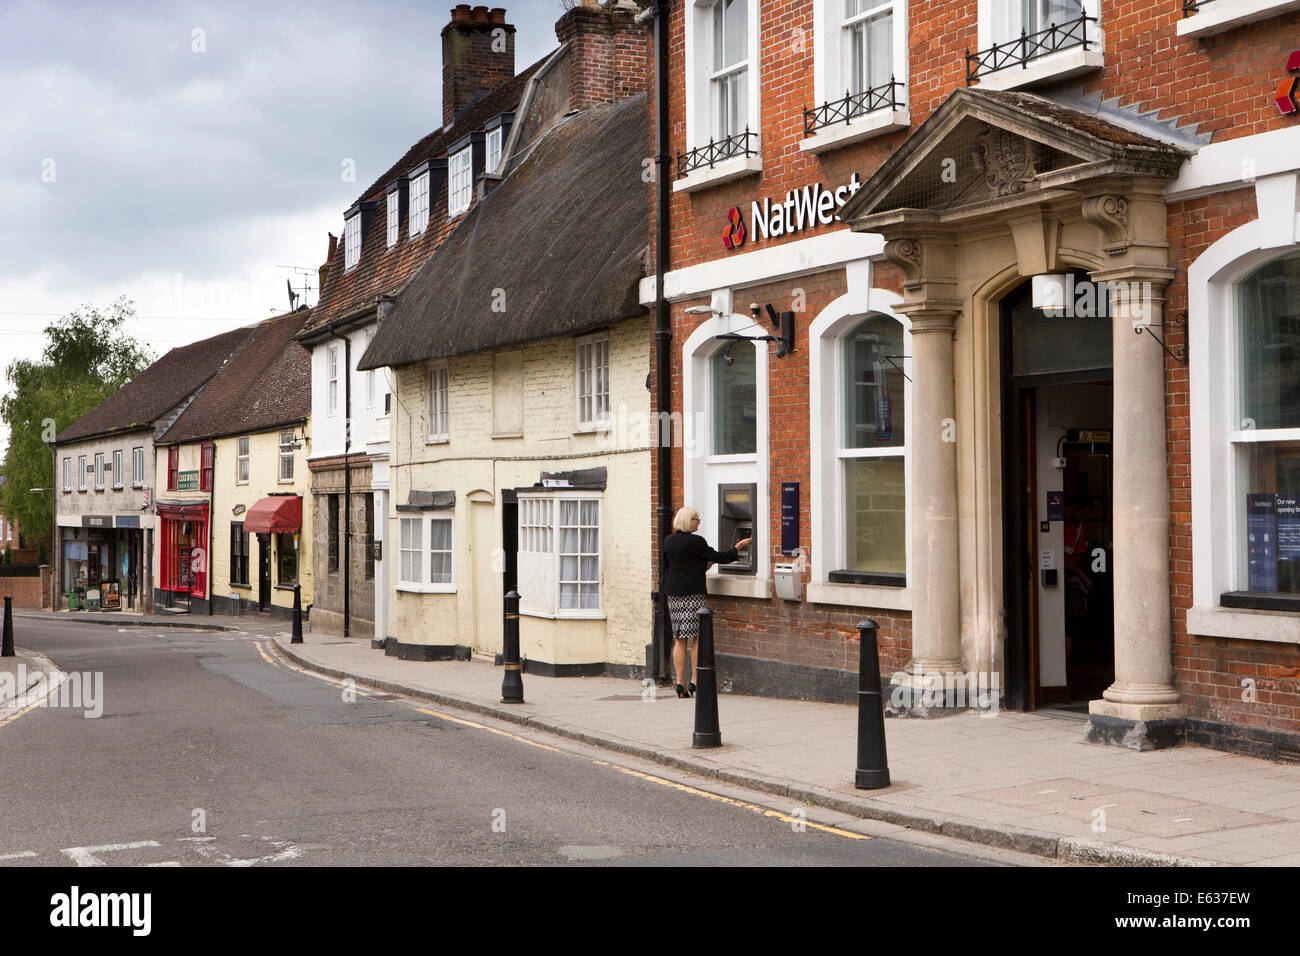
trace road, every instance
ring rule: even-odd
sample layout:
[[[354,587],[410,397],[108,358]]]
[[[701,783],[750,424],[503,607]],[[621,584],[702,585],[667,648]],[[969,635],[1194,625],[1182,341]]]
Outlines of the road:
[[[1035,859],[928,835],[883,836],[881,826],[816,809],[784,806],[772,795],[754,794],[537,733],[387,695],[347,695],[335,682],[302,672],[277,657],[257,634],[142,627],[114,627],[23,618],[16,622],[17,644],[50,658],[67,673],[102,674],[102,715],[90,720],[74,707],[35,707],[0,724],[0,863],[13,866],[78,865],[734,865],[901,866],[1041,864]]]

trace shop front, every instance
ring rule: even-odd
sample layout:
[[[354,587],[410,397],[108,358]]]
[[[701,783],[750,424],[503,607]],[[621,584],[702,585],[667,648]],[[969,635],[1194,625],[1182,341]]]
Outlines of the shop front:
[[[159,502],[158,515],[160,523],[160,548],[158,590],[162,592],[160,602],[163,606],[190,608],[195,601],[205,602],[207,598],[208,556],[210,548],[209,530],[209,507],[206,502],[198,503],[170,504]]]
[[[70,609],[115,611],[135,609],[143,604],[146,583],[143,572],[145,565],[145,530],[140,527],[140,515],[81,515],[81,527],[60,527],[61,592]]]

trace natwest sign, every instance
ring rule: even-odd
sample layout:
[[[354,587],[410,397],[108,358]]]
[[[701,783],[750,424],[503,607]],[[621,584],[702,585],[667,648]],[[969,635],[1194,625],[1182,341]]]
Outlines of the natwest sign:
[[[856,171],[849,182],[833,190],[816,183],[788,192],[784,200],[774,200],[769,197],[751,202],[748,230],[738,207],[732,207],[727,214],[727,225],[723,235],[724,247],[730,249],[739,248],[748,236],[756,241],[788,235],[821,225],[831,225],[837,211],[862,186]]]

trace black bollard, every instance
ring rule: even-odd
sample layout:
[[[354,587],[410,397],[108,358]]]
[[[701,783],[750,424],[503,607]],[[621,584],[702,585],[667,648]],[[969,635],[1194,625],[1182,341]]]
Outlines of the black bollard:
[[[699,749],[718,747],[722,744],[719,723],[716,678],[713,643],[713,623],[711,610],[706,607],[698,610],[699,633],[698,638],[698,665],[693,676],[696,685],[695,726],[691,747]]]
[[[503,640],[503,660],[504,672],[501,703],[524,703],[521,660],[520,655],[519,612],[520,593],[513,590],[505,595],[504,635]]]
[[[12,613],[11,604],[13,596],[5,596],[4,603],[2,647],[0,647],[0,657],[12,657],[16,656],[14,645]]]
[[[859,621],[860,649],[858,704],[858,745],[855,789],[879,789],[891,785],[887,763],[883,703],[878,655],[878,623],[872,619]]]
[[[294,597],[292,623],[292,631],[291,644],[303,644],[302,621],[301,592],[301,585],[294,585]]]

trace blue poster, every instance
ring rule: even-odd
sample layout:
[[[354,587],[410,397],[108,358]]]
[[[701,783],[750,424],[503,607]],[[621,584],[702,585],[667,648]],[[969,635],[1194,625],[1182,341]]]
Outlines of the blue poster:
[[[1300,498],[1293,496],[1280,496],[1276,496],[1276,539],[1278,559],[1300,559]]]
[[[1248,589],[1252,592],[1277,592],[1277,549],[1276,538],[1277,528],[1275,495],[1269,493],[1247,494]]]

